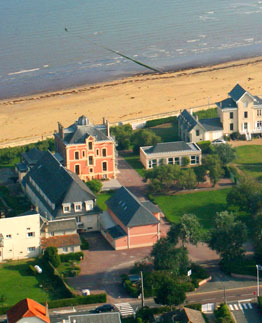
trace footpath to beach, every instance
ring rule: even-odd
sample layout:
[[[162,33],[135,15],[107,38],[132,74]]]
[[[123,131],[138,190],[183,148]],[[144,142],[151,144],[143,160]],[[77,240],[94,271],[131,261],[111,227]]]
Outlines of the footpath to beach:
[[[45,93],[32,96],[0,101],[0,145],[21,141],[29,141],[33,138],[41,139],[52,135],[57,128],[58,121],[67,126],[73,122],[81,115],[85,114],[92,123],[101,123],[103,116],[111,122],[120,122],[131,119],[135,119],[160,113],[179,111],[183,109],[211,104],[227,97],[227,93],[239,82],[251,94],[262,95],[262,58],[254,58],[212,66],[193,69],[174,73],[141,75],[120,80],[51,93]]]

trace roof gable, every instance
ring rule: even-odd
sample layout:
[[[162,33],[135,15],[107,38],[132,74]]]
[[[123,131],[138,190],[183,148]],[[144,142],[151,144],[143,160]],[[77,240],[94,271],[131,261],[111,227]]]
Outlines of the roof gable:
[[[239,84],[235,84],[237,85],[227,94],[236,102],[246,93],[246,90],[242,88]]]
[[[159,222],[152,213],[145,207],[142,204],[127,188],[122,187],[116,191],[106,203],[109,208],[118,218],[126,227],[130,227],[147,225],[160,223]]]

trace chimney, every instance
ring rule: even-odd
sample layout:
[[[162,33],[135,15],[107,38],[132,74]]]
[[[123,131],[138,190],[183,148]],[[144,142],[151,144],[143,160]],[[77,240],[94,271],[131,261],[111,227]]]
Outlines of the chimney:
[[[193,110],[194,109],[190,108],[190,114],[193,115]]]
[[[107,134],[108,137],[110,137],[110,125],[108,120],[106,120]]]
[[[102,121],[104,126],[105,124],[106,126],[106,120],[104,116],[102,120],[104,121]]]
[[[59,135],[62,140],[64,139],[64,128],[60,122],[58,122],[58,127]]]
[[[46,313],[46,317],[50,318],[49,317],[49,312],[47,300],[45,304]]]
[[[196,121],[200,120],[199,119],[197,114],[195,117]]]

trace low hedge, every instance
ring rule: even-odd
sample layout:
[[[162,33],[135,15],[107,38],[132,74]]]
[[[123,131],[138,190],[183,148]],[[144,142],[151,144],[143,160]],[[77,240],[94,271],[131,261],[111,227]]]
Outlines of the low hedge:
[[[71,298],[54,300],[49,301],[48,304],[49,308],[55,308],[80,305],[88,304],[105,303],[107,299],[105,293],[100,293],[102,294],[97,294],[86,296],[80,296]]]
[[[78,252],[74,253],[62,254],[60,256],[61,262],[69,262],[71,260],[79,261],[84,258],[84,256],[83,252]]]
[[[173,117],[159,118],[161,119],[148,120],[145,125],[145,128],[148,128],[157,126],[162,124],[171,123],[177,122],[177,117],[175,116],[171,116]]]

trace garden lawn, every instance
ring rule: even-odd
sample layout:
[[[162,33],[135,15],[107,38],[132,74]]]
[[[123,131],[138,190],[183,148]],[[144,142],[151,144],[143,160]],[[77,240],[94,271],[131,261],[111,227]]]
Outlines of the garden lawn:
[[[262,181],[262,145],[245,145],[247,146],[243,146],[237,147],[235,148],[237,156],[235,160],[235,162],[241,171],[245,173],[247,175],[259,181]]]
[[[99,208],[104,211],[108,208],[107,207],[105,203],[106,201],[107,200],[112,196],[113,192],[111,191],[109,192],[103,192],[97,195],[97,202],[96,202]]]
[[[145,168],[144,167],[140,161],[140,156],[132,153],[124,153],[126,154],[121,154],[123,157],[129,164],[132,168],[134,168],[141,177],[144,177]]]
[[[223,190],[207,191],[199,192],[187,194],[182,194],[169,196],[165,195],[159,196],[154,196],[154,202],[161,208],[164,213],[166,217],[170,222],[177,223],[182,215],[188,213],[195,214],[199,220],[202,227],[206,230],[208,230],[213,227],[216,213],[227,209],[226,201],[226,197],[230,189],[221,189]]]
[[[14,261],[5,263],[0,265],[0,295],[4,295],[6,298],[5,303],[0,305],[11,306],[15,304],[19,301],[27,297],[43,303],[47,300],[56,299],[61,296],[58,294],[51,293],[43,288],[39,287],[42,283],[43,280],[48,280],[47,274],[43,272],[42,274],[35,276],[30,272],[29,265],[37,263],[33,260],[22,260],[20,261]]]
[[[172,122],[174,123],[167,123],[153,127],[147,128],[148,129],[154,132],[156,135],[161,137],[161,142],[168,142],[175,141],[179,141],[181,140],[178,134],[178,126],[177,122]]]

